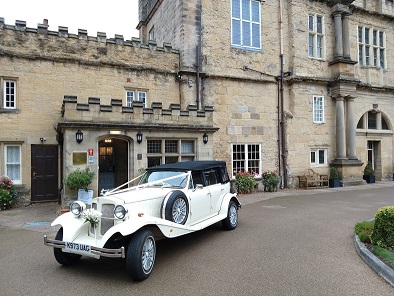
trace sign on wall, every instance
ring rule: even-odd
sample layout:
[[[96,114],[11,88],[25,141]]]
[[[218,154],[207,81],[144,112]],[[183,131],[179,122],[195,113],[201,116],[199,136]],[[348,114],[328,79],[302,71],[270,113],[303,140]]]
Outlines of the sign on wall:
[[[73,164],[74,166],[79,165],[86,165],[87,163],[87,152],[73,152]]]

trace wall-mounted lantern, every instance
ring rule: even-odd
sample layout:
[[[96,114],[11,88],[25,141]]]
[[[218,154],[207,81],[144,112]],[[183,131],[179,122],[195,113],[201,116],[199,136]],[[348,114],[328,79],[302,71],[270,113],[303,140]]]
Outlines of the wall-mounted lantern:
[[[139,131],[136,136],[137,138],[137,143],[140,144],[142,142],[143,134]]]
[[[208,135],[205,133],[204,132],[203,139],[203,143],[206,144],[208,143]]]
[[[81,130],[78,130],[76,133],[76,141],[78,144],[82,142],[83,140],[83,132],[82,134]]]

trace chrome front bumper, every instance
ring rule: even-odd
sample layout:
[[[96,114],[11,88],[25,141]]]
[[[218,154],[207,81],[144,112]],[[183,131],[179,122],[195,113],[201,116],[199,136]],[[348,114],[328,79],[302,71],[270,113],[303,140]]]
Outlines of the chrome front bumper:
[[[102,248],[91,246],[91,254],[95,256],[100,256],[114,258],[125,258],[125,249],[126,248],[122,247],[118,249],[112,249]],[[56,240],[52,239],[48,239],[46,235],[44,235],[44,245],[56,248],[60,248],[64,249],[65,247],[65,242],[63,241]]]

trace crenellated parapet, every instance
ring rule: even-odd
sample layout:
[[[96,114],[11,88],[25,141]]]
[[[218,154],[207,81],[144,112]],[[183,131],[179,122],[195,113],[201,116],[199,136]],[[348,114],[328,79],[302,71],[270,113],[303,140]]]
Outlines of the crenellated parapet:
[[[184,110],[181,109],[180,104],[171,103],[168,108],[163,108],[162,102],[153,102],[149,108],[145,108],[142,102],[135,101],[130,107],[122,105],[122,100],[118,99],[112,99],[109,105],[101,104],[100,98],[92,97],[88,98],[88,103],[78,103],[77,96],[64,96],[62,111],[63,123],[60,125],[77,126],[104,127],[109,128],[114,127],[133,128],[137,126],[143,127],[146,129],[170,129],[174,130],[181,129],[196,130],[205,129],[213,129],[213,116],[214,108],[211,106],[207,106],[202,110],[198,110],[197,105],[190,105]]]
[[[97,32],[97,37],[89,36],[87,30],[79,29],[77,34],[68,32],[68,27],[59,26],[57,31],[48,30],[48,24],[38,24],[37,28],[30,28],[26,26],[26,22],[17,20],[14,25],[8,25],[4,23],[4,18],[0,18],[0,56],[8,56],[11,58],[18,58],[40,60],[38,59],[61,62],[72,62],[80,64],[105,66],[106,65],[138,70],[149,69],[161,72],[176,72],[179,65],[179,51],[172,48],[171,44],[163,42],[163,46],[158,46],[156,42],[151,41],[147,44],[143,44],[139,38],[131,38],[131,40],[125,40],[123,36],[116,34],[114,38],[108,38],[105,32]]]

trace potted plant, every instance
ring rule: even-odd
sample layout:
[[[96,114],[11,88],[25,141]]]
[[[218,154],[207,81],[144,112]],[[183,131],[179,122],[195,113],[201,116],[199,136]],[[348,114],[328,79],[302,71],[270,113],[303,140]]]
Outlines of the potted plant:
[[[238,172],[234,171],[235,177],[235,182],[237,189],[238,192],[242,194],[243,193],[251,193],[256,184],[254,174],[252,174],[247,171],[240,171]]]
[[[375,176],[371,161],[370,163],[369,161],[364,169],[364,173],[363,178],[367,183],[375,183]]]
[[[90,204],[93,196],[93,190],[89,189],[88,188],[88,187],[91,183],[94,176],[94,172],[90,171],[88,167],[84,170],[78,169],[70,173],[65,180],[65,184],[69,189],[74,190],[78,190],[78,200],[80,200],[88,204]]]
[[[340,180],[338,171],[336,167],[330,167],[329,174],[329,187],[332,188],[340,187]]]
[[[262,182],[264,187],[264,191],[270,192],[277,191],[278,186],[279,182],[279,178],[277,174],[277,173],[267,170],[262,173]]]

